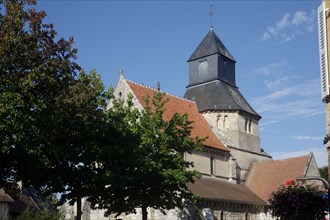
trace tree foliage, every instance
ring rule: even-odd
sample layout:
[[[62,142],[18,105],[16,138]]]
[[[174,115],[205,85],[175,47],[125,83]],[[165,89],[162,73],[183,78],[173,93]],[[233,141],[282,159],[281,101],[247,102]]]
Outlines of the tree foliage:
[[[317,186],[304,183],[300,184],[296,183],[294,180],[286,181],[286,184],[281,186],[277,191],[273,193],[271,199],[269,200],[270,206],[270,212],[273,216],[278,218],[282,220],[290,220],[303,219],[314,220],[323,219],[328,209],[328,205],[327,196],[324,191]]]
[[[82,71],[75,61],[77,50],[72,47],[73,39],[66,40],[62,38],[57,40],[57,34],[52,24],[43,24],[46,13],[42,11],[38,12],[33,6],[36,2],[32,0],[5,0],[0,2],[1,11],[6,13],[0,15],[0,148],[0,181],[13,180],[17,181],[22,180],[25,185],[30,185],[49,193],[62,192],[63,200],[75,201],[79,202],[82,197],[87,196],[91,193],[90,186],[94,184],[96,163],[94,158],[99,152],[99,137],[103,134],[102,129],[105,118],[104,109],[106,105],[107,94],[97,73],[93,70],[89,75]],[[78,220],[80,214],[78,209]]]
[[[324,166],[324,167],[319,168],[319,170],[321,178],[322,178],[328,182],[329,182],[328,171],[328,166]]]
[[[38,12],[32,8],[25,10],[26,4],[34,4],[34,1],[26,0],[5,0],[1,6],[5,8],[5,14],[1,16],[0,39],[0,118],[1,158],[1,170],[0,174],[3,179],[19,177],[23,179],[28,185],[32,177],[28,179],[24,178],[31,170],[37,170],[42,167],[43,149],[49,146],[53,138],[49,139],[54,131],[57,115],[55,114],[65,107],[61,103],[61,97],[66,89],[72,84],[79,68],[77,64],[71,60],[75,58],[76,50],[71,48],[72,40],[67,41],[63,39],[55,42],[56,33],[51,24],[42,24],[42,19],[47,15],[43,12]],[[46,178],[46,175],[35,174],[35,179]]]
[[[63,219],[63,215],[59,212],[54,213],[47,211],[42,211],[44,212],[38,211],[36,211],[30,208],[28,208],[24,210],[22,214],[19,215],[18,220],[28,220],[26,219],[35,220],[59,220]]]
[[[164,94],[160,93],[155,93],[153,99],[146,98],[146,106],[141,112],[133,107],[132,97],[128,98],[127,102],[120,100],[112,99],[113,106],[107,111],[107,117],[109,126],[115,126],[121,134],[111,143],[118,142],[107,149],[112,153],[108,154],[109,160],[103,164],[103,172],[105,172],[104,187],[100,189],[100,197],[94,197],[90,199],[94,205],[98,204],[98,207],[107,209],[107,214],[114,213],[118,214],[135,212],[135,208],[142,208],[143,219],[146,219],[146,211],[148,207],[158,209],[162,211],[177,207],[182,208],[188,203],[193,201],[195,198],[186,185],[189,182],[193,182],[193,178],[199,175],[196,171],[192,169],[193,163],[184,160],[184,154],[202,149],[202,139],[190,137],[192,126],[192,122],[188,120],[188,116],[175,113],[169,121],[164,120],[163,115],[165,108],[164,106],[168,100],[164,100]]]
[[[187,115],[174,114],[169,121],[163,120],[164,106],[167,101],[163,100],[164,94],[156,93],[152,100],[146,99],[146,108],[141,111],[135,110],[131,97],[127,102],[113,99],[113,107],[106,112],[105,108],[109,93],[105,92],[99,75],[93,70],[87,75],[75,62],[77,50],[72,48],[73,39],[66,40],[58,37],[53,25],[43,23],[46,13],[33,8],[35,0],[0,0],[0,157],[0,182],[9,180],[16,181],[22,180],[24,185],[32,185],[45,193],[62,193],[62,201],[77,202],[77,220],[81,215],[81,197],[89,197],[94,206],[107,209],[108,213],[131,213],[138,207],[142,208],[145,219],[147,207],[163,210],[183,206],[195,198],[186,186],[198,173],[192,169],[192,164],[184,160],[184,154],[201,149],[203,139],[194,139],[190,137],[192,126]]]

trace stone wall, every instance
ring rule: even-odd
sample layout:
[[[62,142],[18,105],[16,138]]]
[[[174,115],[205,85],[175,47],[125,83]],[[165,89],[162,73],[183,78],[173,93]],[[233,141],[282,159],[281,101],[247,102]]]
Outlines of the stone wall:
[[[272,157],[266,154],[258,153],[251,152],[243,150],[237,148],[229,147],[230,151],[230,152],[235,159],[236,159],[238,167],[239,167],[239,175],[241,179],[241,180],[245,180],[245,176],[249,169],[252,162],[257,162],[268,161],[272,160]]]
[[[127,100],[128,95],[131,94],[133,95],[133,99],[134,107],[140,110],[144,109],[143,108],[141,104],[138,100],[134,95],[132,91],[126,81],[122,74],[120,77],[114,90],[114,95],[116,99],[120,98],[124,100]],[[113,105],[111,104],[113,103],[109,102],[108,109]]]
[[[230,157],[223,154],[216,154],[208,152],[202,151],[204,152],[196,152],[192,154],[185,154],[185,160],[189,161],[194,163],[194,169],[199,171],[201,174],[218,177],[219,178],[229,179],[232,178],[236,178],[236,163],[234,159],[230,161]],[[213,168],[210,167],[213,166]]]
[[[219,111],[209,111],[202,114],[207,120],[220,140],[224,137],[230,140],[230,145],[234,147],[243,149],[254,152],[260,152],[260,145],[259,128],[258,119],[247,114],[245,115],[240,113],[236,111],[231,112]]]

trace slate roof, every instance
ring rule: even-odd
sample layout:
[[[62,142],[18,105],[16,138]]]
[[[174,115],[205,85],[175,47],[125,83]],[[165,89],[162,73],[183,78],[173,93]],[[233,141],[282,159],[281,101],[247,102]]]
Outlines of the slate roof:
[[[229,152],[229,150],[216,136],[211,129],[207,121],[198,111],[196,103],[188,100],[165,93],[165,99],[170,99],[165,105],[166,110],[163,115],[164,120],[170,120],[174,113],[178,113],[183,114],[187,113],[189,120],[194,122],[192,125],[193,127],[191,135],[193,137],[198,137],[202,138],[205,137],[209,137],[202,143],[206,146],[214,148],[220,150]],[[144,98],[148,96],[152,98],[154,94],[157,90],[141,85],[135,83],[128,80],[126,80],[127,84],[128,84],[132,91],[139,101],[142,106],[145,107],[145,103]]]
[[[248,187],[262,199],[267,202],[271,196],[272,192],[276,191],[280,185],[285,184],[286,181],[290,180],[294,180],[298,177],[304,176],[304,173],[311,155],[304,156],[286,159],[282,160],[253,163],[251,168],[247,176],[246,185]]]
[[[238,88],[220,80],[217,80],[210,82],[198,85],[199,86],[188,87],[184,96],[186,98],[193,101],[196,101],[198,108],[199,112],[210,110],[234,110],[243,111],[251,114],[261,118],[261,117],[249,104],[242,95],[238,89]]]
[[[236,62],[234,58],[226,48],[220,39],[213,30],[212,27],[210,30],[196,49],[193,53],[188,60],[188,62],[201,58],[218,53]]]
[[[195,194],[199,196],[204,199],[217,200],[236,203],[241,203],[259,205],[268,205],[243,184],[238,184],[230,183],[227,181],[212,178],[204,177],[200,178],[202,179],[195,179],[195,183],[189,183],[188,186],[191,191]]]

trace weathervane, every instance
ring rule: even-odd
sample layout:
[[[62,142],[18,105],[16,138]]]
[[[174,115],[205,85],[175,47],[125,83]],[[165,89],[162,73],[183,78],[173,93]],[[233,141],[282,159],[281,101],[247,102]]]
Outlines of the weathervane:
[[[213,15],[214,17],[213,5],[211,1],[210,4],[210,9],[208,15],[209,17],[210,15],[210,28],[213,29]]]

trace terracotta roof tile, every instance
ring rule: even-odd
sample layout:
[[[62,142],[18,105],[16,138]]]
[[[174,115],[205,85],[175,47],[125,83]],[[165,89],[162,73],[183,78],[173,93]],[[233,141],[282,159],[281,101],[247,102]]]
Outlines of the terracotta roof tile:
[[[267,202],[271,196],[272,192],[276,191],[280,185],[284,184],[288,180],[294,180],[298,177],[303,176],[310,157],[310,155],[303,156],[281,160],[262,162],[253,164],[248,174],[247,178],[246,185],[262,199]]]
[[[166,93],[164,98],[169,100],[165,105],[166,110],[163,115],[165,120],[170,120],[174,113],[178,113],[183,114],[188,113],[188,119],[193,122],[193,127],[191,135],[193,137],[198,137],[202,138],[204,137],[208,137],[203,144],[210,147],[225,151],[230,151],[216,136],[211,129],[208,123],[204,117],[198,112],[197,106],[195,102],[178,97]],[[141,85],[135,83],[127,80],[127,82],[134,94],[137,98],[142,106],[145,107],[145,103],[144,99],[148,96],[152,98],[157,90]]]
[[[10,213],[20,213],[22,212],[28,207],[32,208],[34,210],[40,210],[40,209],[33,199],[28,195],[23,194],[22,193],[16,201],[9,204],[9,209]]]
[[[226,181],[215,179],[207,178],[195,179],[195,183],[189,183],[188,186],[191,191],[195,194],[205,199],[218,200],[230,202],[251,204],[262,205],[268,205],[249,189],[249,188],[242,184],[238,184],[230,183]]]
[[[14,202],[14,201],[11,196],[7,194],[3,188],[0,188],[0,202],[8,203],[9,202]]]

